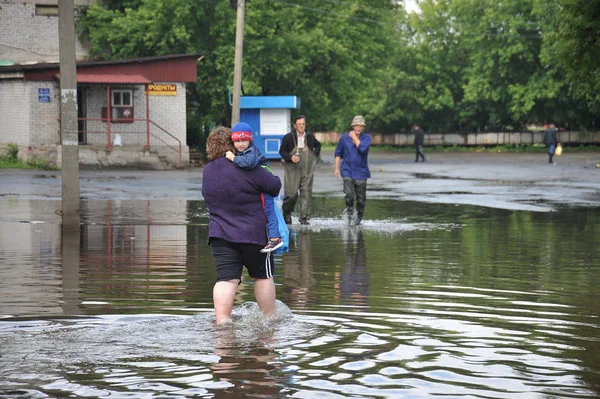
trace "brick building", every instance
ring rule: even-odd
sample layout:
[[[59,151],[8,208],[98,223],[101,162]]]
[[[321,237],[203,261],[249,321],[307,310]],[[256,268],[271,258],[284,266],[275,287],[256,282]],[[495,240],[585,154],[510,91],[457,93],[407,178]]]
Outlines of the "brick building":
[[[79,144],[79,156],[81,165],[100,166],[128,166],[160,169],[189,165],[189,151],[186,141],[186,83],[196,81],[197,55],[171,55],[111,61],[86,61],[87,51],[78,41],[76,46]],[[0,151],[9,143],[18,144],[20,160],[43,159],[59,166],[61,162],[59,57],[58,18],[57,0],[0,0]],[[93,0],[75,0],[76,6],[85,6]]]
[[[148,168],[183,167],[189,163],[189,150],[186,143],[186,82],[195,82],[198,55],[170,55],[113,61],[77,62],[78,123],[80,164],[95,166],[132,166]],[[0,146],[12,142],[20,147],[20,159],[45,158],[60,166],[60,102],[59,63],[35,63],[0,66]]]

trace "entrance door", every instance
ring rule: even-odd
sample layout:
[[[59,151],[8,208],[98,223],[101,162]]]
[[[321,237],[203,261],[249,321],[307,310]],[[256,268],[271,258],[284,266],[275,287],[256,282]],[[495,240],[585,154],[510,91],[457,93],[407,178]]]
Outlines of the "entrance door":
[[[86,109],[86,100],[85,96],[86,90],[84,89],[78,89],[77,92],[78,114],[78,144],[87,144],[87,122],[85,119],[87,114]]]

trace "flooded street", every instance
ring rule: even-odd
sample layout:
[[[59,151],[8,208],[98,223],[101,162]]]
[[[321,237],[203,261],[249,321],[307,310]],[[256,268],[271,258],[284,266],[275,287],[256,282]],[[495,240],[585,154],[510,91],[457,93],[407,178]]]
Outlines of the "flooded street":
[[[296,216],[290,231],[290,252],[276,256],[275,278],[279,310],[277,321],[264,323],[254,303],[252,281],[246,278],[240,286],[232,327],[215,328],[211,294],[215,274],[207,240],[208,216],[201,194],[201,171],[81,171],[81,232],[72,236],[61,232],[60,172],[0,171],[0,398],[110,397],[115,398],[432,398],[596,398],[600,396],[600,176],[598,153],[564,155],[555,166],[546,164],[544,154],[432,154],[430,162],[414,164],[412,154],[372,154],[364,225],[348,227],[342,220],[341,182],[333,179],[330,151],[316,174],[311,226],[298,226]],[[284,170],[276,164],[274,170],[282,178]]]

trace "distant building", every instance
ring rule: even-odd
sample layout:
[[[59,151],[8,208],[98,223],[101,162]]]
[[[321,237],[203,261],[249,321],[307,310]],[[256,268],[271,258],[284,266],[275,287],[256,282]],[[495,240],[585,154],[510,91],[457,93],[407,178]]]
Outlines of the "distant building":
[[[189,151],[186,140],[186,83],[196,82],[197,55],[171,55],[109,61],[86,61],[87,51],[77,42],[77,78],[79,150],[80,164],[101,167],[113,166],[164,169],[175,167],[186,167],[189,163]],[[0,154],[9,142],[19,145],[19,158],[24,161],[32,159],[44,159],[57,166],[61,164],[59,55],[58,14],[58,0],[0,0]],[[75,0],[76,7],[87,5],[93,1]]]
[[[112,61],[81,61],[77,63],[78,131],[80,163],[84,165],[106,167],[114,166],[164,169],[187,166],[189,162],[189,151],[186,141],[186,82],[195,82],[198,55],[171,55]],[[20,146],[19,159],[44,158],[59,166],[61,161],[59,62],[0,66],[0,148],[11,142]]]

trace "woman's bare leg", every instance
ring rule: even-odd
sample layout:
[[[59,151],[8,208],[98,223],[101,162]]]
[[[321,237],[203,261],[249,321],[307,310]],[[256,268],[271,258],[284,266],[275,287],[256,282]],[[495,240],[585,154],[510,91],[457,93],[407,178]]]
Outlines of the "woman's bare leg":
[[[254,290],[255,297],[260,309],[265,316],[274,316],[276,308],[275,297],[276,299],[275,288],[273,277],[268,279],[255,279]]]
[[[237,291],[239,280],[235,279],[234,280],[220,281],[215,284],[213,290],[213,299],[217,325],[231,321],[231,314],[235,295]]]

